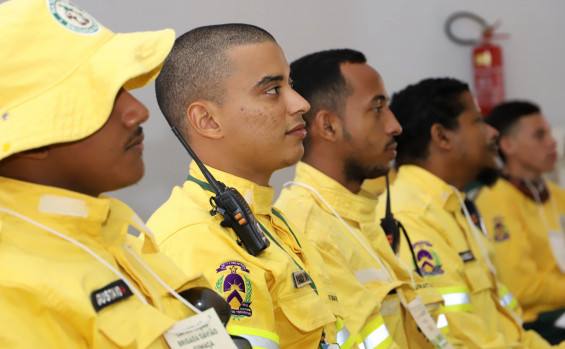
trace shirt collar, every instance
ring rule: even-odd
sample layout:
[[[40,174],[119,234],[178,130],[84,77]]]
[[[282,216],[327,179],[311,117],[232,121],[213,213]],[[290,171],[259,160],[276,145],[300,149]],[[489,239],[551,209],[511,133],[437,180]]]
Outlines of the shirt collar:
[[[235,188],[243,197],[250,206],[253,212],[257,214],[263,214],[267,215],[271,213],[272,204],[274,197],[274,189],[270,186],[262,186],[250,181],[222,171],[206,166],[206,167],[212,174],[215,179],[225,184],[226,186]],[[202,174],[196,163],[192,160],[190,167],[190,175],[199,180],[208,183]]]
[[[362,189],[358,194],[354,194],[345,187],[325,174],[311,166],[303,162],[299,162],[297,165],[295,181],[314,187],[318,192],[332,207],[341,217],[357,222],[375,222],[376,213],[375,209],[378,202],[377,197]],[[313,193],[315,199],[324,210],[331,213],[331,210]]]
[[[440,205],[448,211],[455,212],[462,209],[461,204],[453,187],[432,173],[419,166],[413,165],[402,165],[398,171],[397,180],[406,180],[414,185],[431,197],[433,201]],[[464,193],[461,193],[462,197],[465,197]]]
[[[135,226],[146,236],[146,243],[148,249],[157,250],[154,239],[148,229],[143,230],[144,226],[140,218],[125,204],[118,200],[104,196],[94,197],[65,189],[16,180],[0,176],[0,186],[2,190],[0,194],[0,206],[10,209],[71,237],[87,234],[106,243],[111,244],[120,239],[127,233],[127,227],[130,223]]]

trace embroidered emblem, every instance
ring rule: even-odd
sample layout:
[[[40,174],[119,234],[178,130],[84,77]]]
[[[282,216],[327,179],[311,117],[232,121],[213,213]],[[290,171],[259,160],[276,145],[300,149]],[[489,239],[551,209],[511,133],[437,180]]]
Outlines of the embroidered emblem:
[[[230,306],[232,319],[240,319],[244,317],[250,317],[252,314],[251,304],[252,288],[251,282],[244,273],[250,274],[250,272],[244,264],[234,261],[230,261],[220,265],[216,272],[221,274],[216,283],[215,288],[218,293],[223,296]]]
[[[439,275],[444,273],[442,268],[440,259],[437,255],[432,249],[432,244],[425,241],[421,241],[413,245],[413,249],[415,254],[418,265],[417,266],[423,276]]]
[[[504,217],[502,216],[495,216],[494,218],[493,216],[494,234],[494,240],[498,242],[504,241],[508,239],[509,239],[510,235],[509,236],[508,230],[504,222]]]
[[[129,288],[123,280],[117,280],[100,289],[96,290],[92,292],[90,297],[92,304],[94,308],[97,312],[106,307],[115,303],[119,301],[127,298],[133,295],[132,291]]]
[[[68,0],[47,0],[49,9],[54,18],[63,26],[71,31],[79,34],[90,35],[98,33],[100,30],[100,26],[96,19],[95,19],[86,12]]]

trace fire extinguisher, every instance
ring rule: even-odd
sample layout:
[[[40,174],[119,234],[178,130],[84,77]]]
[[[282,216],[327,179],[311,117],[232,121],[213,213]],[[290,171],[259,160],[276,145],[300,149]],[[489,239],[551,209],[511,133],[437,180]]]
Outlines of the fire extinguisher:
[[[504,75],[502,51],[501,47],[492,43],[492,40],[504,37],[507,35],[499,34],[495,35],[494,30],[499,26],[499,22],[489,26],[484,19],[470,12],[458,12],[449,17],[446,23],[445,29],[449,38],[455,42],[462,45],[473,45],[472,58],[474,91],[483,115],[487,115],[494,106],[504,101],[505,97]],[[481,26],[482,32],[479,39],[462,39],[455,36],[452,31],[451,27],[454,21],[463,18],[471,19],[476,22]]]

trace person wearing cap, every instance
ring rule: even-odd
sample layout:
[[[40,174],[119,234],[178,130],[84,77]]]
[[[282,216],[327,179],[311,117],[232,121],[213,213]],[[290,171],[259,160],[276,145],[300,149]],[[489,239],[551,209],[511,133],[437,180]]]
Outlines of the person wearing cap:
[[[424,310],[423,315],[428,317],[434,327],[442,301],[441,295],[410,269],[405,269],[392,250],[375,212],[377,197],[361,189],[364,179],[385,177],[395,156],[396,138],[401,132],[401,127],[388,107],[388,94],[380,74],[368,64],[363,53],[349,49],[333,49],[307,55],[291,63],[291,75],[296,91],[309,101],[311,108],[305,115],[307,136],[304,142],[305,154],[297,166],[294,180],[286,184],[275,206],[287,215],[299,229],[304,231],[324,258],[346,317],[345,323],[351,331],[360,333],[359,341],[367,348],[385,348],[394,341],[400,348],[433,348],[435,343],[445,348],[448,342],[437,327],[433,335],[420,331],[407,305],[419,296],[434,314],[434,318]],[[438,324],[447,332],[447,324],[443,315]],[[371,245],[371,239],[376,239],[375,249]],[[439,334],[442,340],[434,338]]]
[[[208,284],[201,274],[184,275],[166,255],[160,253],[152,235],[129,207],[119,201],[99,194],[130,185],[138,181],[144,173],[142,124],[148,119],[148,110],[127,91],[152,82],[173,43],[173,30],[115,35],[82,9],[67,1],[13,0],[0,4],[0,171],[0,346],[34,348],[168,348],[163,334],[178,321],[195,314],[176,293],[167,291],[165,286],[179,290]],[[135,227],[145,238],[144,244],[127,233],[128,227]]]
[[[465,187],[489,169],[496,168],[497,140],[498,132],[486,123],[467,84],[453,78],[430,78],[408,86],[392,96],[390,107],[403,127],[403,133],[396,138],[398,142],[396,163],[398,170],[395,182],[390,188],[393,215],[402,223],[410,240],[401,238],[399,254],[405,263],[412,266],[441,293],[445,303],[445,311],[451,330],[457,338],[463,338],[466,345],[472,348],[546,348],[551,346],[535,332],[522,330],[519,306],[514,302],[503,302],[512,297],[498,280],[491,260],[492,248],[473,220],[472,213],[476,213],[475,208],[462,192]],[[377,212],[382,216],[386,210],[382,200],[377,206]]]
[[[495,249],[494,263],[499,273],[500,278],[511,290],[524,310],[524,327],[534,329],[539,332],[552,343],[557,343],[565,338],[565,330],[554,325],[555,320],[565,311],[565,242],[564,238],[565,210],[565,191],[554,183],[543,178],[543,174],[553,170],[557,159],[556,142],[551,133],[551,128],[539,107],[531,102],[515,100],[502,103],[494,108],[485,120],[500,132],[499,145],[499,154],[504,164],[501,178],[491,187],[483,187],[479,192],[476,203],[482,214],[489,237]]]

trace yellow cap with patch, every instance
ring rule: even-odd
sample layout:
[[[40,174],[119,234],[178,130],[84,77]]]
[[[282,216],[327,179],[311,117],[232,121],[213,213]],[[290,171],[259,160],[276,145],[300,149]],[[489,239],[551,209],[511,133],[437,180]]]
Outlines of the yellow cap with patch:
[[[145,86],[156,78],[166,57],[173,45],[175,36],[174,31],[169,29],[159,31],[130,33],[114,33],[101,25],[97,20],[68,0],[11,0],[0,4],[0,160],[19,152],[57,143],[69,142],[82,139],[92,134],[102,127],[109,117],[117,94],[122,87],[129,90]]]

